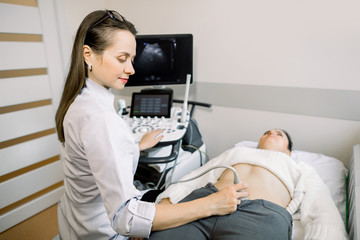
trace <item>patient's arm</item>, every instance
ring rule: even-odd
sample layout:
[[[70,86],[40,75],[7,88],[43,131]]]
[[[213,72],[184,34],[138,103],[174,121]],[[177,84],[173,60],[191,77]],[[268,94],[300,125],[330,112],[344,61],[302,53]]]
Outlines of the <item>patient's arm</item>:
[[[162,230],[179,226],[206,217],[214,215],[225,215],[234,212],[240,202],[239,198],[247,197],[248,193],[246,191],[240,192],[240,190],[246,190],[246,183],[239,183],[225,188],[215,193],[211,194],[206,197],[197,199],[192,201],[173,204],[168,204],[170,203],[169,199],[163,200],[161,204],[156,204],[155,218],[154,219],[152,229],[153,231]]]
[[[161,200],[159,204],[171,204],[171,202],[169,198],[165,198]]]

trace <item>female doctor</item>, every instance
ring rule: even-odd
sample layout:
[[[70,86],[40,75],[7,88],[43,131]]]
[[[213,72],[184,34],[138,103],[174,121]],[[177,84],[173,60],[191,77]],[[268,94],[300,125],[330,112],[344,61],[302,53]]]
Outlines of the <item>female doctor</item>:
[[[195,220],[213,215],[224,215],[234,212],[240,202],[239,198],[247,196],[247,192],[238,192],[247,187],[242,183],[234,185],[207,197],[184,203],[159,205],[152,203],[141,201],[141,193],[133,186],[133,178],[138,163],[139,151],[155,146],[162,139],[161,130],[152,131],[145,135],[139,143],[136,142],[128,126],[116,112],[113,104],[115,96],[108,90],[112,88],[122,90],[134,71],[132,64],[136,53],[135,26],[115,11],[94,11],[84,18],[78,29],[73,46],[70,69],[66,80],[62,96],[56,115],[56,126],[59,140],[62,144],[61,151],[63,162],[65,195],[61,198],[58,209],[58,219],[60,239],[125,239],[129,236],[147,238],[152,230],[161,230],[182,225]]]

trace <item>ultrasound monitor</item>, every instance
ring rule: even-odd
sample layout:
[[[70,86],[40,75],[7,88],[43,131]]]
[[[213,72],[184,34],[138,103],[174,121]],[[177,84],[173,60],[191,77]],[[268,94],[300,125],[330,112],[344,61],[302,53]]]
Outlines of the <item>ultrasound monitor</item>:
[[[187,74],[191,74],[193,77],[193,38],[192,34],[162,34],[160,35],[138,35],[136,38],[137,45],[136,50],[136,56],[134,60],[134,64],[135,74],[131,76],[126,86],[150,86],[163,85],[186,84],[186,78]]]

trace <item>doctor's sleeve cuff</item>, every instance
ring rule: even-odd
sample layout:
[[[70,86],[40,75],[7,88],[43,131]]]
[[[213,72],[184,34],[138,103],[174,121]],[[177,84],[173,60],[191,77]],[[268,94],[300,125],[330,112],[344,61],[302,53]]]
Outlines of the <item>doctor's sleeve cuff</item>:
[[[132,223],[130,230],[130,236],[139,237],[149,237],[150,233],[151,233],[152,223],[154,219],[155,213],[155,205],[156,204],[147,202],[139,201],[134,201],[129,203],[129,211],[133,214],[133,218]]]
[[[114,226],[118,226],[119,229],[113,229],[122,235],[134,237],[145,238],[149,237],[152,227],[153,220],[155,215],[155,203],[144,202],[135,199],[131,199],[123,211],[117,213],[116,221],[115,219]],[[117,225],[115,222],[119,222]]]

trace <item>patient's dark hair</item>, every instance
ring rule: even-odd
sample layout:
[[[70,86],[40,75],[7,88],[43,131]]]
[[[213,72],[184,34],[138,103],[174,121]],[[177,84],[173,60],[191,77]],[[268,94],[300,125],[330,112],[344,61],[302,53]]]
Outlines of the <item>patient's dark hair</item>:
[[[291,152],[292,151],[293,143],[291,138],[289,134],[286,130],[280,129],[282,131],[286,134],[289,144],[288,142],[288,150]]]

